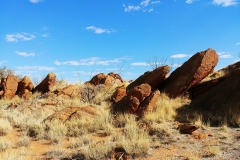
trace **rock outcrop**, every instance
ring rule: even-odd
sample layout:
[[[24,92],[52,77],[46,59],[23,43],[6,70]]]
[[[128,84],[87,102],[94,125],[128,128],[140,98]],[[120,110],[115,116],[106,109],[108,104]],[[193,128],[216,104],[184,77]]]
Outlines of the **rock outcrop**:
[[[47,121],[59,120],[60,121],[64,123],[65,122],[71,118],[80,118],[80,117],[84,118],[89,119],[93,118],[93,116],[97,115],[98,111],[99,112],[95,107],[90,106],[87,106],[83,107],[68,107],[61,110],[57,112],[56,112],[45,119],[44,122]]]
[[[158,90],[154,90],[156,91],[151,92],[150,96],[147,97],[139,106],[136,112],[136,115],[140,117],[142,117],[143,116],[145,112],[152,112],[156,105],[157,101],[160,96],[160,91]]]
[[[135,87],[136,86],[137,86],[141,84],[146,83],[150,85],[153,91],[154,90],[158,87],[156,86],[158,86],[162,83],[165,78],[165,76],[169,73],[170,67],[168,66],[162,66],[155,69],[156,70],[146,72],[134,81],[127,86],[127,91],[128,91]]]
[[[38,85],[36,87],[34,90],[34,91],[38,91],[39,92],[44,93],[48,92],[52,90],[55,84],[56,80],[56,75],[53,73],[49,73],[42,82]]]
[[[1,84],[0,84],[2,91],[0,91],[0,97],[3,98],[10,99],[14,97],[17,91],[18,86],[18,82],[17,78],[13,75],[9,74],[11,75],[6,76],[8,77],[3,77],[1,80]]]
[[[111,97],[111,102],[113,102],[115,104],[121,100],[122,98],[126,96],[126,88],[124,87],[121,87],[117,88],[113,95]]]
[[[199,109],[201,109],[210,113],[214,113],[216,115],[217,113],[221,113],[221,114],[230,116],[231,115],[240,115],[240,70],[236,70],[231,76],[224,80],[218,83],[212,87],[206,92],[203,93],[194,99],[192,100],[191,104],[194,108]]]
[[[151,94],[151,86],[149,84],[145,83],[135,87],[128,92],[126,96],[119,101],[119,102],[114,105],[114,111],[129,113],[135,113],[139,106],[142,101]]]
[[[111,72],[108,74],[100,73],[94,76],[89,82],[95,85],[96,86],[100,84],[103,84],[107,86],[117,85],[118,86],[122,85],[123,80],[122,79],[119,74],[116,74],[112,72]]]
[[[180,67],[173,71],[169,77],[160,84],[158,88],[161,92],[165,92],[167,94],[171,97],[176,97],[184,94],[193,86],[197,84],[209,74],[212,72],[218,61],[218,55],[215,50],[211,49],[207,49],[206,51],[199,52],[194,55]]]
[[[17,93],[21,98],[28,99],[32,96],[32,92],[34,88],[34,86],[29,77],[27,76],[25,76],[19,83],[18,81],[18,86],[16,95]]]

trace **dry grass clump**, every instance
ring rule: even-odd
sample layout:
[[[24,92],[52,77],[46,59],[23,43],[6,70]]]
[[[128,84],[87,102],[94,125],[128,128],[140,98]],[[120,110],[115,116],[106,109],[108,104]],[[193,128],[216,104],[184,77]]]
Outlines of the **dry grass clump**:
[[[143,129],[139,127],[137,121],[136,123],[135,116],[133,115],[127,115],[126,118],[127,121],[124,128],[123,127],[123,132],[122,134],[114,135],[115,136],[116,146],[119,147],[124,148],[128,154],[132,155],[133,156],[145,156],[147,155],[150,148],[151,139],[147,132]]]
[[[220,155],[220,153],[221,151],[219,146],[209,146],[206,148],[207,156],[211,157],[215,156]]]
[[[12,131],[12,127],[10,123],[7,119],[2,119],[1,117],[0,122],[0,136],[2,136],[6,135]]]
[[[10,148],[11,146],[11,142],[10,141],[5,139],[1,137],[0,138],[0,152],[4,151]]]
[[[54,121],[48,122],[47,121],[44,125],[44,137],[42,138],[49,139],[50,139],[53,144],[58,144],[59,142],[62,138],[62,137],[66,135],[68,131],[68,129],[65,124],[64,124],[61,122],[57,120]]]
[[[143,119],[148,122],[158,122],[169,121],[173,121],[175,117],[177,114],[176,110],[181,107],[185,105],[190,103],[190,101],[188,98],[182,97],[178,97],[173,99],[167,96],[166,94],[162,93],[159,99],[158,100],[156,105],[156,109],[152,112],[148,113],[144,115]]]
[[[83,147],[82,152],[86,157],[88,159],[109,159],[111,155],[111,154],[115,147],[115,143],[113,141],[109,140],[103,140],[105,141],[93,142],[88,145]]]
[[[6,151],[3,155],[3,159],[6,160],[26,160],[26,156],[28,153],[27,149],[25,148],[21,148],[21,149],[17,151],[13,150],[15,151]]]
[[[67,154],[64,149],[60,148],[55,148],[45,153],[47,159],[59,159],[63,158],[67,156]]]
[[[16,147],[28,147],[30,144],[30,138],[28,136],[24,136],[20,138],[16,144]]]

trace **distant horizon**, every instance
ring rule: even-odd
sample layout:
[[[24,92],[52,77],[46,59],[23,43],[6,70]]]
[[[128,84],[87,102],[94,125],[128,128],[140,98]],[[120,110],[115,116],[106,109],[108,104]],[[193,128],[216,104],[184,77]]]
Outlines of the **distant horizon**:
[[[214,70],[219,70],[240,60],[240,18],[239,0],[188,0],[184,1],[176,0],[164,0],[114,1],[114,2],[106,0],[100,1],[85,1],[71,0],[67,1],[47,0],[26,0],[22,1],[6,0],[1,0],[0,5],[0,67],[6,66],[9,69],[14,70],[16,75],[29,76],[31,80],[35,78],[41,79],[46,77],[48,73],[52,72],[56,74],[57,78],[63,79],[69,83],[85,82],[98,73],[103,73],[107,74],[111,72],[119,73],[124,80],[133,80],[137,78],[145,72],[152,70],[149,61],[164,62],[166,65],[171,64],[173,68],[172,71],[185,62],[193,55],[198,52],[206,50],[209,48],[215,49],[219,56],[219,61]]]

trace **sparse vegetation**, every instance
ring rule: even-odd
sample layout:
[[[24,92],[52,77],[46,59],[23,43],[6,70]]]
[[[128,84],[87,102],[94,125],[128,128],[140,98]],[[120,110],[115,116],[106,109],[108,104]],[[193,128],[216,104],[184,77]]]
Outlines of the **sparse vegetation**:
[[[174,121],[179,113],[179,108],[190,106],[190,99],[186,97],[169,98],[166,94],[162,93],[155,106],[155,109],[151,112],[145,113],[141,119],[132,114],[123,113],[113,114],[111,108],[110,98],[117,86],[108,86],[102,85],[97,87],[95,86],[89,88],[89,84],[76,84],[76,87],[84,92],[83,97],[74,97],[65,98],[52,93],[42,94],[36,91],[28,101],[15,96],[12,100],[0,99],[0,152],[0,158],[9,159],[24,159],[31,157],[32,151],[23,153],[23,148],[28,149],[37,143],[52,147],[45,150],[38,157],[63,159],[68,158],[102,159],[111,159],[115,153],[115,148],[122,148],[121,156],[127,155],[134,159],[135,158],[158,157],[155,152],[159,151],[165,153],[160,156],[169,156],[176,157],[167,152],[172,152],[187,159],[201,159],[205,157],[221,157],[221,152],[222,148],[219,144],[230,145],[234,138],[228,135],[231,131],[229,124],[230,118],[223,118],[219,115],[214,115],[213,119],[222,119],[222,123],[218,126],[219,132],[214,138],[221,138],[218,145],[208,144],[207,140],[202,143],[195,140],[194,137],[187,137],[179,133],[177,125]],[[56,112],[71,106],[81,107],[90,105],[97,109],[99,113],[93,116],[86,113],[87,118],[83,116],[71,116],[64,122],[59,120],[45,121],[46,118]],[[198,126],[201,126],[201,131],[206,132],[212,130],[210,122],[206,121],[201,114],[196,112],[190,115],[183,114],[184,118]],[[63,82],[59,82],[54,89],[67,87],[67,84]],[[239,125],[239,116],[230,119]],[[14,150],[20,155],[18,158],[16,154],[10,154]],[[169,146],[180,146],[173,149]],[[240,145],[235,144],[235,149]],[[127,83],[123,85],[127,86]]]

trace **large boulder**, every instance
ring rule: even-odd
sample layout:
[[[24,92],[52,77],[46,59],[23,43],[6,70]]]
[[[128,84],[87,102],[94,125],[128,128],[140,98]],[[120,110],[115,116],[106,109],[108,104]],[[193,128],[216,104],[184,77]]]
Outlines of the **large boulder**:
[[[150,95],[151,91],[151,86],[149,84],[145,83],[142,84],[137,86],[136,85],[133,89],[129,90],[130,91],[126,94],[129,96],[135,97],[141,102],[147,97]]]
[[[98,112],[97,108],[90,106],[87,106],[83,107],[68,107],[61,110],[57,112],[56,112],[45,119],[44,121],[49,121],[58,120],[64,123],[65,122],[71,118],[80,118],[80,117],[88,119],[93,118],[93,116],[97,115],[99,111]]]
[[[162,66],[155,69],[156,70],[146,72],[142,75],[139,77],[134,81],[127,86],[127,91],[128,91],[136,86],[137,86],[141,84],[146,83],[150,85],[153,91],[154,90],[158,87],[156,86],[158,86],[162,83],[165,78],[165,77],[168,73],[170,69],[170,67],[168,66]]]
[[[160,91],[158,90],[154,90],[156,91],[151,92],[150,96],[147,97],[139,106],[136,112],[136,115],[140,117],[142,117],[143,116],[145,112],[152,112],[156,105],[157,101],[160,96]]]
[[[17,91],[18,85],[18,81],[16,77],[13,75],[11,74],[6,77],[3,77],[1,80],[0,88],[2,89],[1,94],[1,98],[3,98],[10,99],[14,97]]]
[[[124,97],[126,96],[126,88],[124,87],[121,87],[117,88],[113,95],[111,97],[111,102],[115,103],[114,104],[118,102]]]
[[[25,97],[23,98],[28,99],[34,88],[34,86],[29,77],[27,76],[26,76],[19,82],[18,83],[17,94],[21,97]]]
[[[26,100],[31,98],[32,96],[32,92],[27,89],[26,89],[22,90],[22,91],[18,93],[18,96]]]
[[[236,70],[231,76],[224,80],[218,83],[212,87],[206,92],[203,93],[194,99],[192,100],[191,105],[194,108],[203,110],[209,113],[214,113],[212,114],[217,115],[218,112],[222,115],[229,116],[234,115],[239,117],[240,115],[240,70]]]
[[[107,75],[103,73],[100,73],[96,75],[90,80],[90,84],[91,83],[95,85],[104,84],[107,77]]]
[[[128,92],[127,94],[128,95],[124,97],[113,106],[114,111],[128,113],[135,113],[139,106],[141,102],[143,102],[144,99],[150,95],[151,91],[151,86],[148,84],[145,83],[135,87]]]
[[[95,86],[101,84],[103,84],[107,86],[118,85],[118,86],[123,84],[121,83],[123,82],[121,77],[119,76],[121,75],[115,74],[111,72],[112,73],[107,74],[109,75],[102,73],[100,73],[94,76],[89,82],[95,85]]]
[[[159,90],[166,93],[171,97],[176,97],[185,94],[190,88],[198,83],[214,70],[214,68],[217,64],[218,60],[218,55],[215,50],[211,49],[207,49],[206,51],[199,52],[194,55],[180,67],[173,71],[170,76],[159,85]]]
[[[56,75],[53,73],[49,73],[42,82],[38,85],[36,87],[34,90],[34,91],[38,91],[39,92],[44,93],[48,92],[52,90],[55,84],[56,80]]]
[[[222,81],[223,81],[232,75],[238,70],[240,70],[240,61],[233,64],[227,66],[221,69],[210,74],[198,84],[192,87],[189,91],[190,97],[193,99],[199,95],[207,91],[213,87],[213,86]]]
[[[107,74],[115,79],[117,79],[121,81],[122,83],[123,81],[122,77],[118,74],[116,73],[111,72]]]

